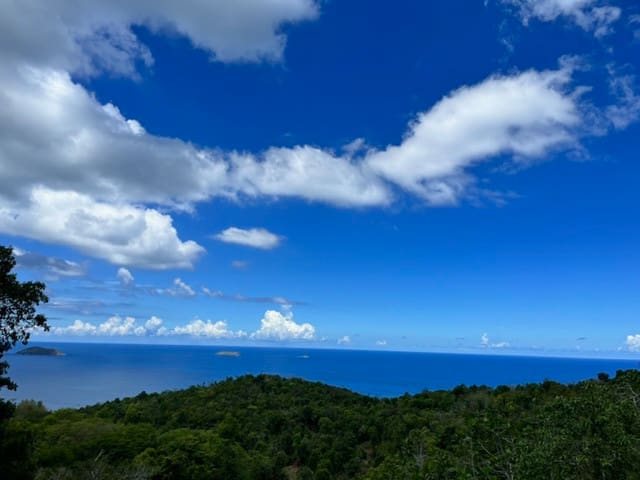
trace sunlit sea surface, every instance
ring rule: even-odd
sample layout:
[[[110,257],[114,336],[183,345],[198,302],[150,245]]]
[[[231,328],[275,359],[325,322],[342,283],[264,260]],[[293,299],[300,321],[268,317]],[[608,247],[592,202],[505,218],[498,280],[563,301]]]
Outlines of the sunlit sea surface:
[[[75,407],[135,395],[142,391],[151,392],[178,389],[197,384],[206,384],[238,375],[266,373],[306,379],[343,387],[368,395],[388,397],[425,390],[446,389],[461,384],[512,385],[549,379],[565,383],[595,377],[600,371],[614,375],[617,369],[639,368],[638,360],[583,359],[513,356],[342,350],[230,347],[59,343],[55,344],[33,343],[29,345],[51,346],[66,352],[64,356],[30,356],[7,354],[11,378],[19,384],[18,392],[1,391],[2,396],[13,400],[32,399],[42,400],[48,408]],[[238,356],[215,355],[221,351],[236,351]]]

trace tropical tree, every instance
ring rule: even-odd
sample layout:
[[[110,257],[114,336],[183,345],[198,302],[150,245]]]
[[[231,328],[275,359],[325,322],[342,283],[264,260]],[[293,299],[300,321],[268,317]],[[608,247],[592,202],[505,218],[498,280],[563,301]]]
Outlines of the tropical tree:
[[[11,247],[0,246],[0,359],[2,359],[5,353],[19,342],[26,344],[29,340],[32,329],[38,327],[48,330],[47,320],[45,316],[36,312],[36,307],[42,303],[46,303],[48,299],[45,293],[45,284],[41,282],[28,281],[20,282],[13,271],[16,261]],[[0,361],[0,388],[7,388],[14,391],[18,386],[6,375],[9,366],[7,361]]]

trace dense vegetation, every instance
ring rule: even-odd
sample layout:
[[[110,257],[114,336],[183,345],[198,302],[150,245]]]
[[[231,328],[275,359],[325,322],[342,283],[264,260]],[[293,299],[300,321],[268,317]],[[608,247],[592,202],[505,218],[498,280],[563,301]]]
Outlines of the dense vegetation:
[[[38,402],[22,402],[1,429],[0,457],[3,478],[72,479],[349,479],[640,479],[640,372],[632,370],[568,386],[549,381],[516,387],[457,387],[448,391],[425,392],[392,399],[377,399],[317,383],[264,375],[243,377],[180,391],[146,394],[79,409],[64,409],[49,413]]]

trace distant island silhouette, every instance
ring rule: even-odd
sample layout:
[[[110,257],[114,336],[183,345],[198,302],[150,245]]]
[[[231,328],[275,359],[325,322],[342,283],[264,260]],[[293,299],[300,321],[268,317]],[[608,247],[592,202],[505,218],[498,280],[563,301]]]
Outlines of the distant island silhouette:
[[[54,348],[43,347],[37,346],[32,346],[19,351],[17,354],[22,355],[30,355],[53,356],[62,356],[66,354],[61,351]]]
[[[240,352],[236,351],[219,351],[215,353],[218,356],[229,356],[236,357],[240,356]]]

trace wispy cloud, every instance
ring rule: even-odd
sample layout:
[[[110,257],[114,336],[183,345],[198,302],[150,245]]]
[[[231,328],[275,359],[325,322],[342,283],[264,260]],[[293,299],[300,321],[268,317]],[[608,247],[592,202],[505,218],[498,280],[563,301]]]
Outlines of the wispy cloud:
[[[613,33],[613,25],[620,19],[622,11],[619,7],[607,4],[597,0],[500,0],[505,4],[515,6],[522,21],[526,25],[533,18],[543,21],[553,21],[561,17],[567,18],[584,30],[592,32],[597,38]]]
[[[78,314],[87,315],[93,314],[101,310],[106,306],[105,302],[101,300],[55,297],[48,302],[47,308]]]
[[[26,251],[16,248],[15,247],[14,252],[17,266],[42,271],[46,273],[50,278],[59,276],[70,277],[74,277],[85,276],[87,269],[87,264],[72,261],[53,256],[44,255],[39,253]]]
[[[237,244],[262,249],[272,249],[276,247],[280,244],[282,237],[263,228],[256,228],[244,229],[236,227],[230,227],[215,235],[214,238],[223,242]]]
[[[280,296],[250,296],[239,294],[227,294],[219,290],[213,290],[206,287],[202,287],[203,294],[209,297],[241,302],[260,303],[272,303],[284,306],[301,305],[306,303],[294,300],[293,300]]]
[[[174,279],[172,287],[164,289],[156,289],[157,293],[164,294],[175,297],[192,297],[196,295],[196,293],[193,288],[181,279],[178,277]]]
[[[610,105],[606,110],[607,117],[612,122],[616,129],[624,129],[630,124],[636,121],[640,116],[640,96],[637,92],[637,84],[635,76],[630,74],[622,75],[617,75],[610,66],[611,79],[610,77],[610,88],[612,93],[616,100],[614,104]]]

